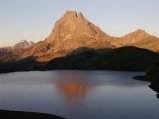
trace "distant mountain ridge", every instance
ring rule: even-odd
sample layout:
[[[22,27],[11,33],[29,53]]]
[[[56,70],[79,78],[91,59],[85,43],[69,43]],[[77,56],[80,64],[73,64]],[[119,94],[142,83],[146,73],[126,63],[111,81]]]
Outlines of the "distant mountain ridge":
[[[29,42],[25,40],[21,40],[21,41],[12,46],[4,47],[0,48],[0,61],[8,61],[18,59],[16,57],[20,55],[26,50],[34,45],[34,42],[31,41]]]
[[[34,44],[33,42],[22,41],[18,43],[12,47],[4,48],[0,48],[0,60],[4,59],[5,61],[4,54],[9,54],[8,57],[7,61],[16,61],[24,59],[28,57],[34,56],[36,61],[41,62],[47,62],[56,58],[59,57],[65,56],[75,50],[82,47],[97,49],[108,49],[108,50],[126,46],[134,46],[140,48],[148,49],[152,51],[157,52],[159,51],[159,38],[158,38],[147,33],[143,30],[139,29],[129,34],[122,37],[113,37],[105,33],[98,27],[92,23],[87,20],[82,13],[78,13],[75,11],[66,11],[66,12],[63,17],[62,17],[56,22],[54,27],[52,31],[48,37],[42,41],[39,42]],[[12,58],[10,55],[11,53],[13,56]],[[12,50],[12,49],[16,49],[17,50]]]
[[[156,37],[149,34],[143,30],[141,29],[139,29],[122,37],[116,39],[112,41],[111,41],[113,45],[118,46],[116,47],[131,46],[135,46],[141,48],[148,49],[152,51],[157,52],[159,51],[159,38]]]
[[[150,36],[150,35],[143,30],[141,29],[139,29],[122,37],[120,37],[116,39],[113,41],[111,41],[112,43],[118,47],[127,45],[131,45],[132,44],[142,40]]]

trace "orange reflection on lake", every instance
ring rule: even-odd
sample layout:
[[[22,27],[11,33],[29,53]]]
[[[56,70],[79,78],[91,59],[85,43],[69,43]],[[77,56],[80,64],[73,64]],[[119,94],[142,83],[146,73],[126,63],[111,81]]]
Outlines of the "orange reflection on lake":
[[[82,84],[78,83],[65,83],[67,84],[62,84],[58,85],[59,92],[60,90],[66,97],[70,102],[73,102],[83,99],[88,91],[89,91],[90,87],[87,85]]]
[[[82,101],[89,91],[91,87],[91,86],[86,83],[82,83],[81,80],[87,80],[87,77],[84,75],[77,73],[79,74],[66,72],[62,75],[61,74],[59,78],[58,76],[59,84],[58,82],[56,86],[57,90],[58,90],[66,97],[67,101],[72,102],[70,103],[74,103],[78,101]],[[61,79],[66,79],[64,80],[60,80]]]

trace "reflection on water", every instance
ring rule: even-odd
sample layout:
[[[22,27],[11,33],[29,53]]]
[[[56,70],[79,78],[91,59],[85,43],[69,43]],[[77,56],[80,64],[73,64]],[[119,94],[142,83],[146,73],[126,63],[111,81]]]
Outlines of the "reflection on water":
[[[101,71],[47,71],[45,72],[24,72],[4,74],[0,74],[0,108],[5,109],[23,111],[28,111],[45,113],[54,114],[65,117],[69,119],[114,119],[118,118],[125,119],[142,119],[140,118],[149,119],[159,119],[158,109],[159,111],[159,101],[155,96],[155,92],[148,88],[149,83],[147,82],[137,81],[130,78],[143,73],[129,72],[123,72]]]
[[[74,72],[74,73],[67,71],[65,72],[63,72],[62,75],[58,75],[57,80],[56,88],[65,96],[68,102],[73,103],[78,103],[83,100],[84,100],[85,97],[88,92],[91,88],[92,86],[87,84],[87,83],[82,82],[85,80],[85,82],[88,78],[87,75],[86,75],[82,73],[81,72],[79,76],[79,73]]]
[[[61,84],[57,85],[57,89],[63,93],[67,98],[67,100],[71,102],[72,103],[77,102],[75,101],[83,100],[83,99],[88,91],[89,91],[90,87],[84,84],[76,83],[63,83],[65,84]]]

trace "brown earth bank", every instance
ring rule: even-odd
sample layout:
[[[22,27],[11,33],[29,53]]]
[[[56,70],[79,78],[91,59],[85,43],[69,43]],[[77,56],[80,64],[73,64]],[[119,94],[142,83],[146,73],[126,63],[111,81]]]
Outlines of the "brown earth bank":
[[[66,119],[58,116],[46,114],[39,113],[27,112],[15,111],[1,110],[0,111],[0,118],[3,119]]]

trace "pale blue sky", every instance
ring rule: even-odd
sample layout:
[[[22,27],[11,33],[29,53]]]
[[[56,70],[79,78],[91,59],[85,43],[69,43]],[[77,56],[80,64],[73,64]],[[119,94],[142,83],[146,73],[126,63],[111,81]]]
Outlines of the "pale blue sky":
[[[31,41],[37,42],[38,41],[43,40],[48,36],[51,31],[53,27],[55,22],[64,14],[66,10],[74,10],[83,12],[86,18],[98,26],[109,35],[117,36],[121,36],[133,31],[139,28],[144,29],[149,33],[153,35],[159,36],[159,0],[0,0],[0,47],[3,46],[12,45],[17,42],[24,39]]]

